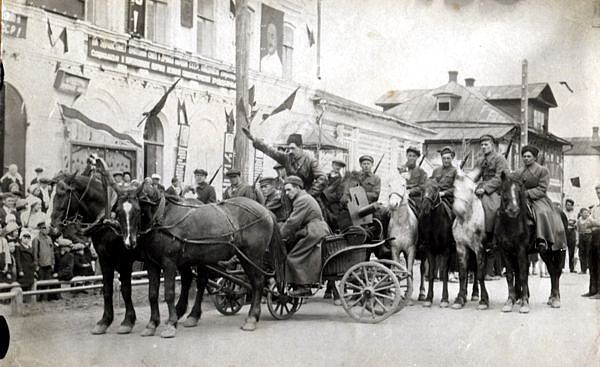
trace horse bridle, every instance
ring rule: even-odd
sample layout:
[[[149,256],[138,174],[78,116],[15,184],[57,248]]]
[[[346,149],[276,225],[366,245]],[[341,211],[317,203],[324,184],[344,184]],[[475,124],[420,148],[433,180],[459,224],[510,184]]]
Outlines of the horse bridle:
[[[67,190],[68,196],[67,207],[65,211],[63,220],[60,222],[64,225],[72,224],[76,224],[82,227],[92,226],[93,224],[98,222],[98,220],[92,223],[85,223],[81,221],[82,216],[79,213],[79,207],[87,208],[83,202],[83,200],[88,192],[92,180],[92,176],[90,176],[85,189],[81,196],[78,195],[70,185],[63,181],[64,184],[68,186]],[[74,216],[72,218],[74,219],[69,219],[69,213],[71,205],[73,198],[74,195],[78,205],[77,210]]]

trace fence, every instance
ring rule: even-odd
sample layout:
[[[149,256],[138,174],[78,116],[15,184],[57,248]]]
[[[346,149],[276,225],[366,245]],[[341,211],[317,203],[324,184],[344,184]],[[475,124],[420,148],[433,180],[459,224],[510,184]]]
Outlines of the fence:
[[[23,315],[23,297],[28,296],[33,296],[31,302],[35,303],[38,295],[49,294],[73,292],[100,289],[104,286],[102,283],[96,284],[78,285],[81,283],[94,283],[102,281],[102,275],[96,275],[92,276],[77,276],[68,281],[60,281],[56,279],[46,280],[42,280],[34,282],[32,289],[27,291],[23,291],[19,283],[14,282],[9,284],[7,283],[0,284],[0,291],[10,289],[10,292],[0,292],[0,300],[11,300],[11,315],[15,316],[19,316]],[[132,279],[131,283],[132,287],[143,285],[147,285],[149,282],[146,271],[132,272]],[[118,302],[120,303],[120,281],[116,276],[113,282],[113,294],[116,294]],[[38,289],[38,287],[47,287],[50,286],[60,286],[56,288],[42,289]],[[61,287],[66,284],[70,287]],[[179,275],[175,280],[180,280]],[[159,278],[162,283],[164,278]]]

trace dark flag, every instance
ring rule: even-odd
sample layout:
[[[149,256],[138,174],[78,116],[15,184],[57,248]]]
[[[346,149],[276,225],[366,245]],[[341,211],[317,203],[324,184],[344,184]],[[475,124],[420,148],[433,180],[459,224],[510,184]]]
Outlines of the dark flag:
[[[315,40],[314,33],[309,27],[310,26],[306,25],[307,34],[309,42],[309,47],[311,47],[315,44]]]
[[[145,119],[153,116],[157,116],[161,111],[165,104],[169,95],[174,89],[177,84],[181,79],[181,77],[174,82],[174,83],[165,93],[160,99],[154,107],[148,112],[144,112],[143,115],[143,119],[139,122],[137,126],[139,127],[145,120]]]
[[[225,108],[226,126],[226,132],[229,133],[233,133],[234,131],[235,121],[233,115],[233,109],[229,114]]]
[[[270,115],[274,115],[287,109],[287,110],[291,110],[292,107],[295,99],[296,94],[299,89],[299,86],[284,102],[273,110]]]
[[[54,47],[53,34],[53,33],[49,19],[48,17],[47,20],[47,33],[49,40],[51,46]]]
[[[255,96],[255,87],[254,85],[248,89],[248,102],[251,107],[256,105]]]
[[[67,28],[65,27],[59,36],[59,39],[62,41],[63,45],[63,53],[65,53],[69,51],[68,45],[67,34]]]
[[[230,0],[230,7],[229,12],[230,10],[231,15],[235,17],[236,12],[236,8],[235,3],[233,0]]]
[[[570,178],[571,185],[574,187],[580,188],[580,177],[573,177],[575,178]]]
[[[187,111],[185,100],[182,101],[178,99],[177,109],[177,113],[178,125],[185,125],[189,126]],[[181,115],[183,115],[183,124],[181,120],[181,119]]]

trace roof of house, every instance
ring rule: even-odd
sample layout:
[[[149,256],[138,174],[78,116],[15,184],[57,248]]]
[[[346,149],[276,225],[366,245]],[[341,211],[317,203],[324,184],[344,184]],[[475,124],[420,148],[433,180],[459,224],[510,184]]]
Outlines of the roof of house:
[[[571,137],[565,139],[570,141],[572,145],[572,149],[564,152],[565,155],[600,155],[600,141],[595,141],[595,143],[591,137]]]
[[[494,126],[483,126],[472,127],[452,126],[436,127],[437,134],[424,140],[429,141],[427,140],[435,141],[461,141],[478,140],[482,135],[487,134],[492,135],[494,138],[499,139],[503,137],[513,130],[516,126],[508,125],[498,125]]]
[[[402,119],[421,123],[438,121],[443,122],[470,122],[513,125],[517,123],[511,116],[486,101],[484,96],[471,87],[466,87],[452,81],[444,85],[408,99],[404,102],[386,111],[386,113],[392,114]],[[438,111],[436,94],[451,94],[457,97],[457,102],[450,111]]]

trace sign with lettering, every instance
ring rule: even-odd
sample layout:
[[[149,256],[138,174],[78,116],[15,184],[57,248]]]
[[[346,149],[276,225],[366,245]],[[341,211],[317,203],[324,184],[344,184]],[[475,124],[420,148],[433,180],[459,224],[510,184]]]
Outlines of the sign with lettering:
[[[59,70],[56,75],[54,86],[56,89],[66,93],[77,95],[82,94],[87,90],[90,80],[84,77],[69,73],[63,70]]]
[[[27,28],[27,18],[26,16],[10,12],[6,10],[2,12],[2,33],[7,36],[18,38],[26,38]]]
[[[93,36],[89,36],[88,43],[88,57],[100,60],[132,66],[165,74],[180,76],[190,80],[195,80],[204,84],[215,85],[234,90],[235,88],[235,74],[226,70],[221,70],[197,60],[190,56],[175,56],[164,53],[135,46],[129,46],[124,42],[114,41]]]

